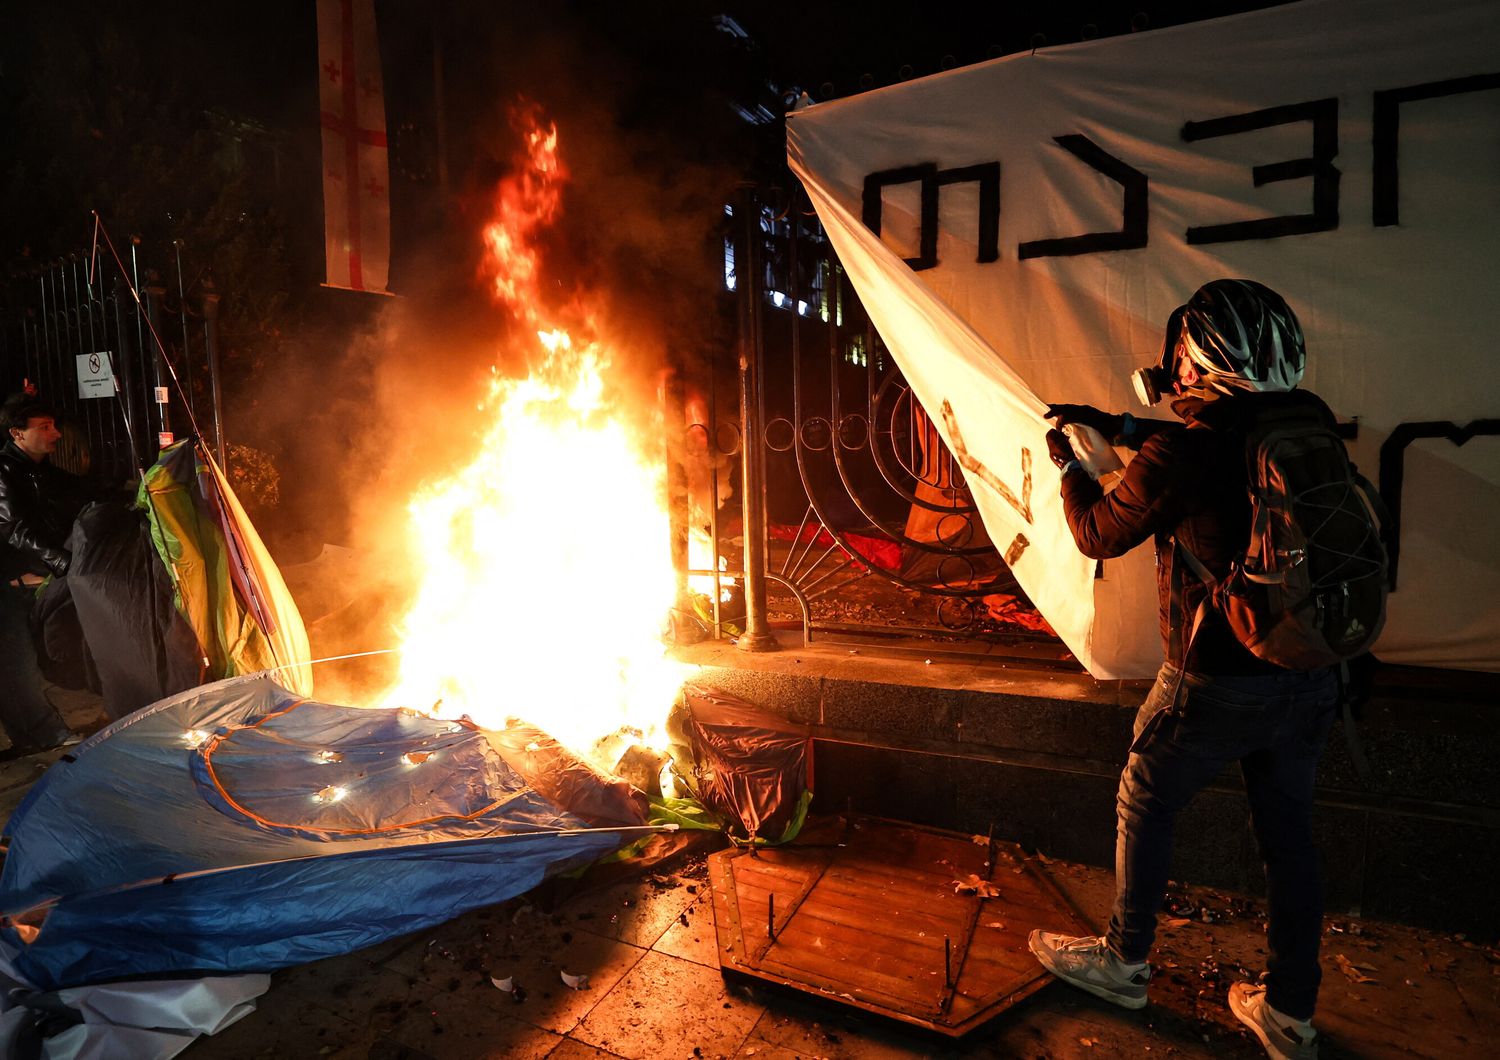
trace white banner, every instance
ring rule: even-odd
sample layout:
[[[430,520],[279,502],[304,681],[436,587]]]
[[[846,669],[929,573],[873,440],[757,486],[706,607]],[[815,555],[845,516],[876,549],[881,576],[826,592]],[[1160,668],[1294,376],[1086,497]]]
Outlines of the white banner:
[[[1299,313],[1309,342],[1306,386],[1358,427],[1350,452],[1396,513],[1395,589],[1377,655],[1388,662],[1500,671],[1500,373],[1491,366],[1500,349],[1500,5],[1488,0],[1308,0],[1249,14],[1013,56],[798,111],[789,121],[789,157],[882,337],[966,470],[989,533],[1003,554],[1020,537],[1027,542],[1012,566],[1021,585],[1096,678],[1150,676],[1160,657],[1150,545],[1096,568],[1077,554],[1062,518],[1040,410],[1053,401],[1144,413],[1131,396],[1129,372],[1159,358],[1166,317],[1205,281],[1226,276],[1255,278],[1282,293]]]

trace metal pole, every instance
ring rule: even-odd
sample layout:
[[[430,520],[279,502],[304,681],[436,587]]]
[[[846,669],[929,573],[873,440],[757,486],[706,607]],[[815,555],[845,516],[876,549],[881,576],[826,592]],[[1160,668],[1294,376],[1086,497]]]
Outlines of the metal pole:
[[[50,306],[49,293],[51,274],[51,266],[43,266],[44,270],[39,278],[40,292],[40,303],[39,322],[41,326],[42,345],[39,350],[40,356],[38,364],[37,378],[32,381],[49,401],[56,399],[51,392],[51,365],[55,356],[52,332],[55,324]]]
[[[766,617],[765,538],[766,507],[764,458],[760,406],[759,322],[760,304],[759,204],[751,186],[742,187],[739,204],[743,240],[742,253],[736,255],[736,268],[739,273],[740,313],[739,359],[742,469],[742,490],[746,615],[745,630],[737,642],[738,649],[749,652],[769,652],[780,648],[769,632]]]
[[[206,352],[211,393],[215,450],[221,471],[227,473],[227,465],[222,424],[222,403],[218,343],[218,328],[219,296],[214,288],[211,273],[203,278],[202,310],[204,319]]]
[[[718,458],[720,454],[718,439],[716,357],[710,357],[705,434],[705,451],[709,465],[709,507],[710,565],[713,571],[712,634],[714,639],[722,638],[723,616],[722,611],[723,583],[720,573],[720,537],[718,512],[720,504]]]
[[[85,315],[88,309],[82,297],[79,279],[80,262],[78,253],[69,256],[69,268],[64,287],[68,290],[69,316],[74,336],[73,351],[75,355],[75,379],[76,375],[76,356],[95,352],[91,347],[92,320],[88,320],[89,330],[85,332]],[[103,429],[96,398],[85,400],[80,397],[75,399],[84,433],[89,460],[89,473],[97,476],[104,446]],[[72,283],[69,289],[66,282],[70,278]]]
[[[189,337],[187,304],[185,297],[181,258],[182,240],[174,238],[173,242],[179,292],[179,309],[183,338],[183,345],[180,360],[183,370],[183,400],[188,407],[191,420],[196,418],[196,411],[192,381],[192,359]]]
[[[172,433],[170,414],[170,403],[171,391],[167,384],[167,374],[164,363],[165,352],[154,344],[151,353],[152,375],[152,396],[157,409],[157,445],[159,449],[171,444],[175,439]],[[160,336],[162,330],[161,321],[161,309],[166,288],[159,283],[155,270],[148,270],[148,279],[152,281],[144,289],[146,314],[155,335]]]
[[[109,452],[108,468],[100,470],[99,479],[112,481],[123,476],[120,465],[118,420],[113,413],[121,401],[120,380],[115,376],[115,358],[109,351],[107,319],[103,316],[103,281],[99,279],[99,291],[97,297],[94,287],[93,264],[90,260],[84,274],[84,307],[87,317],[88,334],[87,339],[88,352],[102,353],[110,365],[114,392],[113,404],[101,404],[96,410],[101,449]],[[128,467],[133,461],[128,460],[123,463]]]
[[[152,402],[151,375],[146,370],[147,351],[144,309],[139,296],[141,291],[138,248],[141,242],[140,236],[131,236],[131,273],[127,280],[127,287],[134,302],[135,332],[135,361],[133,372],[134,381],[139,384],[140,414],[135,423],[142,428],[141,435],[136,440],[140,448],[139,460],[144,464],[154,463],[158,447],[150,436],[151,432],[150,406]]]
[[[676,609],[684,613],[693,609],[687,572],[692,565],[689,556],[691,494],[686,467],[691,442],[687,438],[685,406],[682,396],[684,368],[675,343],[668,351],[669,373],[660,392],[661,403],[662,441],[668,481],[668,496],[671,501],[681,497],[681,504],[669,503],[670,551],[676,583],[674,597]],[[678,618],[673,616],[674,632],[678,643],[682,643],[686,635],[678,626]]]
[[[125,277],[116,278],[111,297],[115,319],[115,335],[119,351],[112,369],[118,377],[117,394],[130,444],[131,456],[130,463],[136,470],[145,466],[146,446],[142,437],[144,425],[139,405],[139,396],[136,377],[139,366],[132,348],[125,316],[127,284]]]

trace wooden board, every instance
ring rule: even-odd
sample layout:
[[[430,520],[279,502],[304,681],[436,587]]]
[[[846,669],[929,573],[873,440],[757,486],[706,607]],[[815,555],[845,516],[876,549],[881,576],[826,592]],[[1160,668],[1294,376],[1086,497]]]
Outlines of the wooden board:
[[[1060,893],[1039,862],[1014,845],[898,822],[851,815],[810,823],[796,844],[757,851],[725,850],[708,859],[721,967],[812,993],[956,1037],[967,1033],[1045,985],[1049,977],[1028,951],[1026,939],[1034,927],[1080,935],[1097,933]],[[999,891],[992,897],[956,893],[956,883],[973,875]]]

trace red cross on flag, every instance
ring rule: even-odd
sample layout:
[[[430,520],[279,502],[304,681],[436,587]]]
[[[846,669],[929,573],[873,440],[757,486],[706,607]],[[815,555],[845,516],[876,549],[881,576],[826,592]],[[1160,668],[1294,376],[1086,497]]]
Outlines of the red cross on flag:
[[[385,112],[373,0],[317,0],[327,286],[385,293],[388,280],[390,243],[389,176]]]

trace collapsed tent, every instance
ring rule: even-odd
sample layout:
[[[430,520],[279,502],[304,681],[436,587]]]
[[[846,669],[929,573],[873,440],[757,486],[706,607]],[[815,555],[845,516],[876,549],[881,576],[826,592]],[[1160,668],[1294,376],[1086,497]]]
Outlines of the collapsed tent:
[[[9,821],[0,886],[0,939],[19,952],[14,967],[38,988],[53,989],[133,976],[271,970],[345,952],[434,924],[528,890],[552,873],[593,861],[639,831],[645,813],[629,791],[589,782],[588,771],[537,739],[505,742],[465,722],[440,721],[407,710],[353,708],[304,700],[264,673],[215,683],[165,700],[105,728],[68,754],[39,781]],[[542,796],[540,788],[585,807],[586,818]]]
[[[307,696],[312,692],[308,642],[300,614],[278,570],[222,472],[198,439],[185,439],[162,450],[156,463],[144,475],[133,507],[111,502],[91,505],[80,514],[68,543],[74,557],[67,576],[53,581],[40,594],[35,613],[40,655],[52,680],[103,692],[106,710],[114,719],[204,682],[276,668],[284,685]]]
[[[701,805],[726,824],[726,835],[736,825],[750,843],[786,843],[795,838],[804,823],[813,793],[813,743],[809,727],[766,712],[736,697],[689,684],[668,722],[674,770]]]
[[[1113,411],[1141,411],[1128,384],[1131,371],[1159,359],[1167,316],[1206,280],[1242,276],[1262,281],[1289,298],[1308,337],[1307,385],[1349,425],[1351,452],[1394,514],[1388,530],[1393,590],[1377,654],[1384,662],[1500,670],[1500,553],[1474,546],[1474,530],[1500,523],[1500,376],[1490,367],[1500,318],[1492,250],[1500,231],[1496,175],[1500,170],[1500,7],[1487,0],[1305,0],[1242,15],[1024,53],[801,109],[788,118],[788,157],[875,326],[965,474],[990,535],[1030,598],[1095,678],[1148,677],[1160,662],[1149,548],[1098,564],[1079,554],[1066,527],[1045,445],[1047,402],[1087,403]]]

